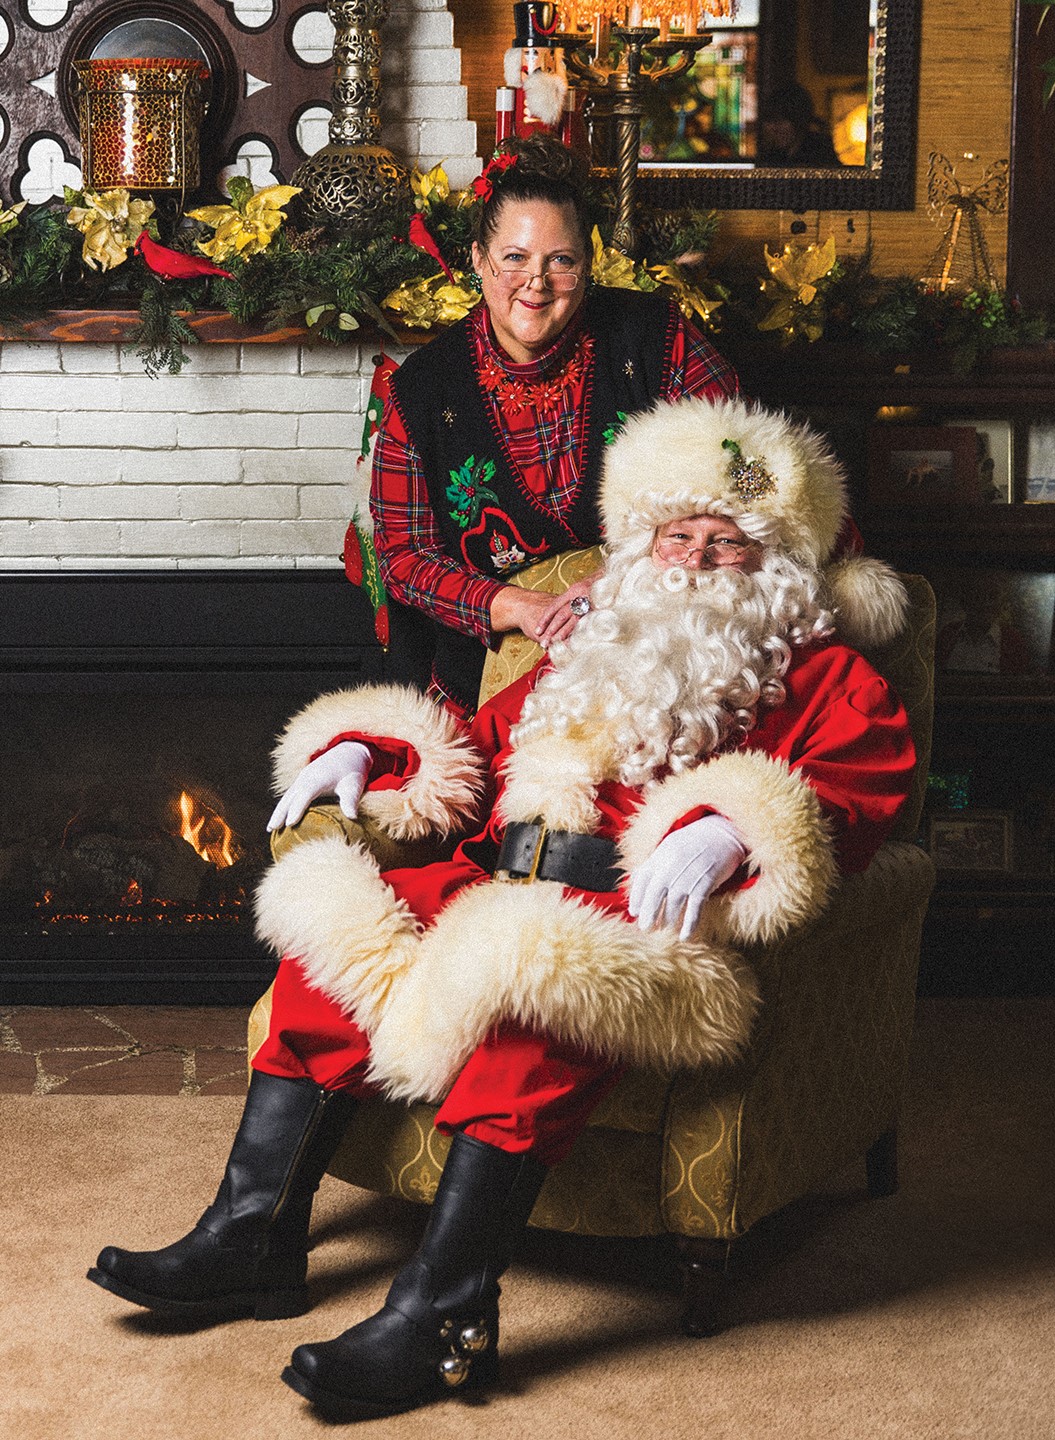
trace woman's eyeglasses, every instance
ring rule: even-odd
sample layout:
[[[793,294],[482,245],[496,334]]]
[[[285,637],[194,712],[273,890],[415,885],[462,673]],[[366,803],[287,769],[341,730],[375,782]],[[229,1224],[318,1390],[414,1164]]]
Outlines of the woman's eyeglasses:
[[[693,547],[679,539],[671,537],[658,537],[655,543],[655,551],[663,560],[675,565],[686,564],[694,554],[701,554],[707,562],[715,566],[731,565],[739,562],[749,552],[758,548],[758,542],[750,540],[738,541],[726,538],[719,538],[702,547]]]
[[[580,284],[582,277],[581,272],[567,268],[562,262],[552,261],[541,271],[528,269],[521,265],[511,265],[500,264],[497,269],[488,252],[484,251],[493,277],[512,289],[523,287],[536,277],[541,278],[547,287],[558,293],[566,293],[572,291]]]

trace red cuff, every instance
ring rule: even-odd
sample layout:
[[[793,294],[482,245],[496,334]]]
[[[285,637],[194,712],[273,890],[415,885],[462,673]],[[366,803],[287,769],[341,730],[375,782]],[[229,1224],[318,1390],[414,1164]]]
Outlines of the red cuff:
[[[371,752],[371,768],[367,783],[370,790],[397,790],[410,778],[417,773],[420,765],[420,758],[416,748],[407,742],[389,737],[380,737],[358,732],[345,732],[336,737],[309,758],[313,760],[343,742],[355,742],[365,745]]]

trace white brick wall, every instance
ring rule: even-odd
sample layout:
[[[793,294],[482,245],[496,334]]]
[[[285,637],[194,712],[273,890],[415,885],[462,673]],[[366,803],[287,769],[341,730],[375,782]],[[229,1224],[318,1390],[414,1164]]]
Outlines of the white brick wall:
[[[344,531],[356,504],[365,505],[367,466],[356,466],[376,344],[313,348],[266,344],[193,346],[184,374],[148,380],[139,359],[114,345],[2,343],[0,347],[0,569],[158,568],[339,566]],[[479,170],[450,14],[443,0],[395,0],[384,32],[383,139],[412,165],[444,164],[454,186],[466,185]]]

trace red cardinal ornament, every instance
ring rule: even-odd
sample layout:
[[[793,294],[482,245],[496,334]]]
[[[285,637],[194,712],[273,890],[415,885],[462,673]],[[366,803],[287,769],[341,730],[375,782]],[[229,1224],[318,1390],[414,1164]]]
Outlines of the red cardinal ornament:
[[[148,268],[163,279],[188,279],[212,275],[216,275],[231,279],[235,278],[233,274],[206,259],[180,252],[164,246],[153,240],[147,231],[142,230],[135,244],[135,251],[140,254]]]
[[[420,212],[415,212],[410,221],[408,235],[412,244],[435,260],[449,280],[453,283],[455,278],[451,269],[443,257],[437,244],[427,227],[424,219]]]

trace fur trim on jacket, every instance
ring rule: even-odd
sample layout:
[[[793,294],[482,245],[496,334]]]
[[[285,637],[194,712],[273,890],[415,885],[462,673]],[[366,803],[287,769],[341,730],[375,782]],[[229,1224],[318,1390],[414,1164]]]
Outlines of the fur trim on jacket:
[[[283,793],[314,755],[328,747],[336,737],[349,732],[401,739],[416,750],[420,767],[399,789],[368,791],[361,803],[363,811],[397,840],[414,840],[436,832],[442,836],[461,829],[472,815],[484,782],[485,761],[462,735],[454,718],[430,699],[407,687],[378,685],[328,693],[317,698],[290,720],[273,753],[275,794]]]
[[[704,907],[696,935],[738,944],[772,941],[790,928],[817,916],[823,910],[838,876],[828,831],[816,794],[808,783],[791,771],[785,762],[758,751],[744,750],[721,755],[695,768],[669,777],[654,788],[623,834],[620,851],[628,871],[643,863],[682,816],[701,805],[724,815],[736,828],[748,849],[755,882],[745,888],[712,897]]]
[[[505,1019],[516,1020],[622,1061],[664,1068],[718,1064],[735,1057],[747,1040],[758,1001],[753,975],[734,953],[714,944],[679,942],[674,931],[647,932],[564,893],[562,886],[545,882],[524,886],[492,881],[464,889],[424,932],[379,875],[376,866],[361,848],[328,838],[299,846],[271,868],[257,894],[258,931],[277,951],[298,956],[312,982],[354,1015],[372,1039],[371,1077],[395,1098],[439,1100],[492,1026]]]

